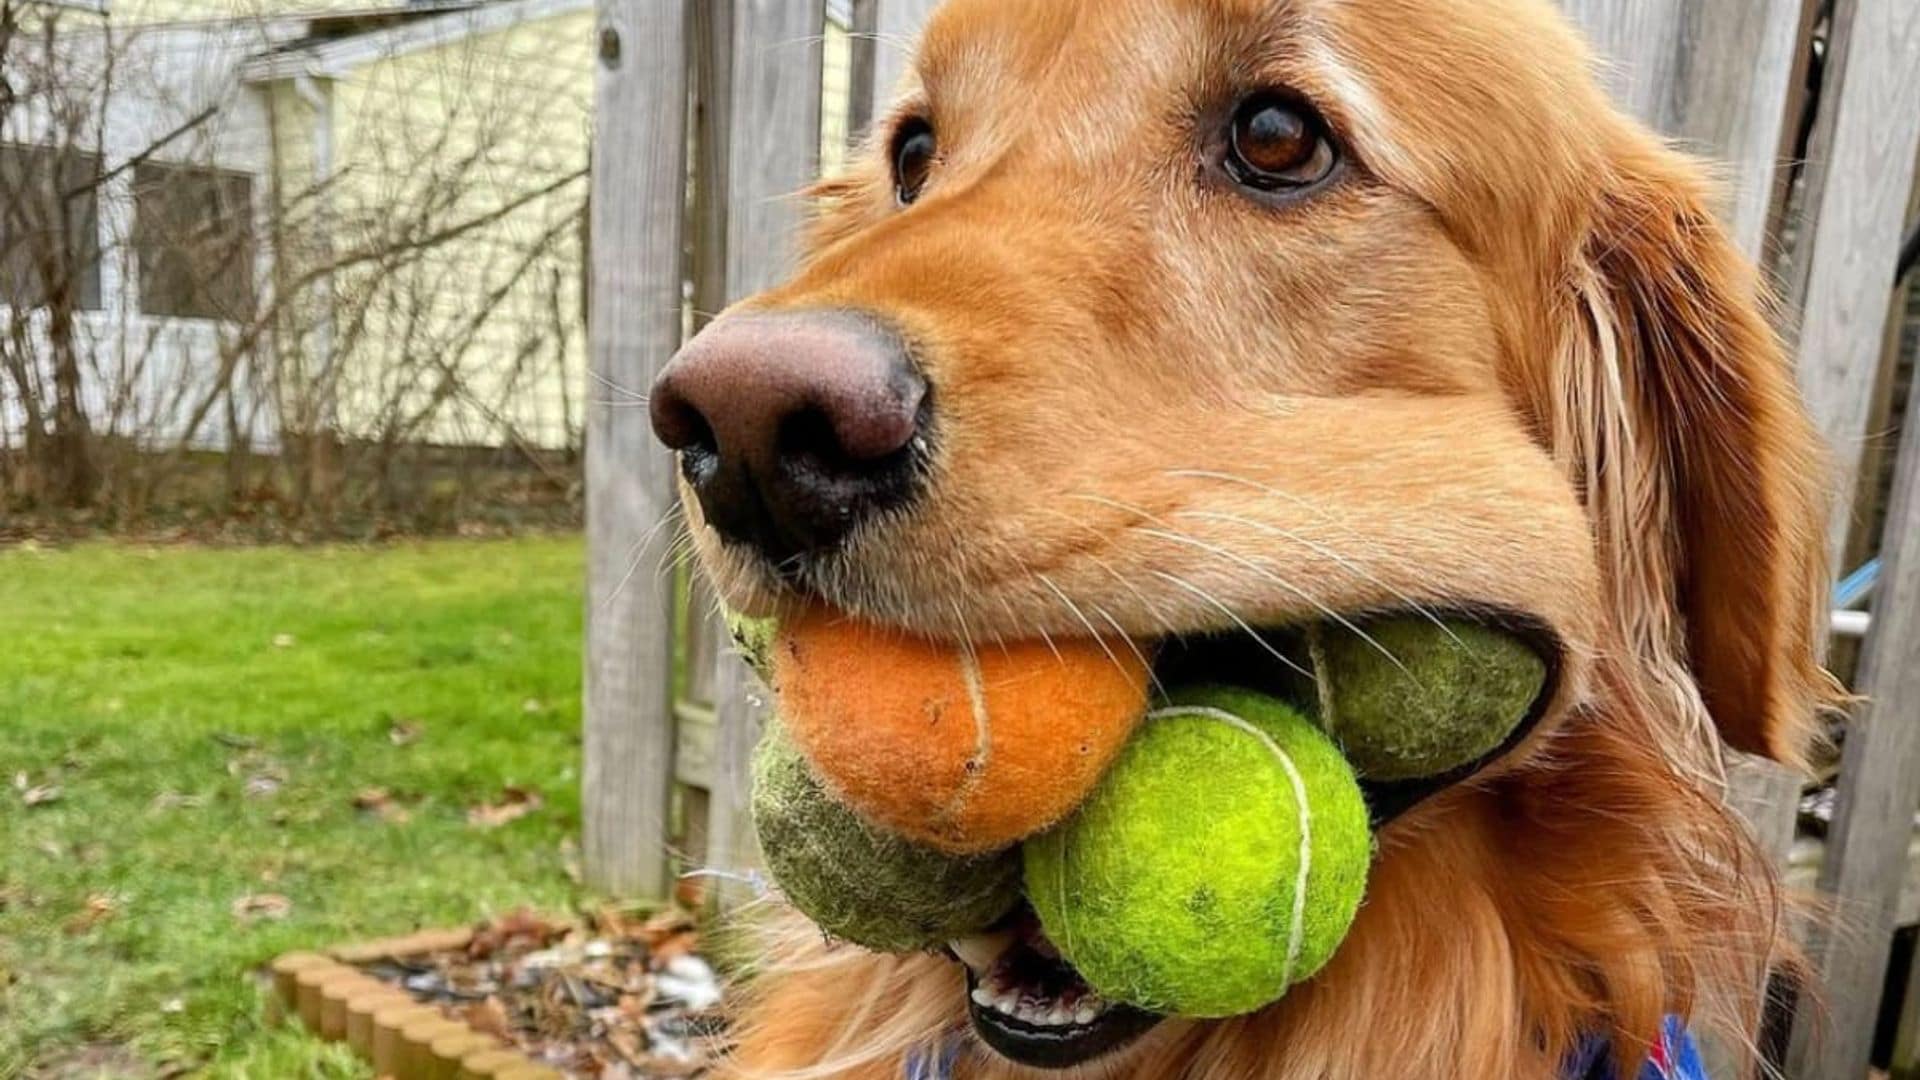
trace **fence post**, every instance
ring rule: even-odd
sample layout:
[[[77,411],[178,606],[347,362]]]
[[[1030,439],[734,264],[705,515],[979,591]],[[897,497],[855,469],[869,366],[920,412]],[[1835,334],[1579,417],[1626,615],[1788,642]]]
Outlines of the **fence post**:
[[[798,232],[804,220],[803,190],[816,177],[819,156],[824,17],[822,0],[732,0],[730,76],[726,98],[724,192],[726,210],[725,295],[732,302],[775,285],[790,270]],[[710,865],[733,868],[758,862],[749,812],[751,751],[764,724],[765,708],[753,677],[732,649],[721,649],[715,663],[716,730],[708,816]]]
[[[590,390],[586,433],[587,573],[582,802],[584,867],[593,887],[616,894],[665,895],[674,734],[671,696],[675,599],[671,575],[658,571],[671,542],[675,492],[672,459],[651,437],[643,395],[681,337],[687,84],[685,40],[688,0],[602,0],[597,27],[598,59],[589,285]]]
[[[883,110],[912,60],[914,46],[929,15],[939,6],[940,0],[875,0],[878,6],[875,15],[875,38],[872,67],[873,98],[877,109]]]
[[[1843,552],[1853,526],[1854,496],[1880,376],[1897,260],[1920,153],[1920,6],[1909,0],[1837,0],[1832,17],[1826,85],[1808,162],[1806,207],[1793,287],[1803,299],[1799,345],[1801,386],[1835,455],[1839,501],[1830,531],[1830,551]],[[1874,603],[1875,624],[1863,658],[1859,688],[1868,699],[1849,723],[1833,821],[1818,884],[1834,900],[1833,918],[1813,928],[1808,948],[1826,1011],[1801,1009],[1789,1046],[1789,1073],[1807,1079],[1865,1076],[1917,804],[1916,766],[1920,766],[1920,727],[1911,716],[1920,706],[1920,621],[1913,618],[1920,601],[1920,527],[1914,495],[1916,442],[1911,421],[1886,539],[1887,575]]]

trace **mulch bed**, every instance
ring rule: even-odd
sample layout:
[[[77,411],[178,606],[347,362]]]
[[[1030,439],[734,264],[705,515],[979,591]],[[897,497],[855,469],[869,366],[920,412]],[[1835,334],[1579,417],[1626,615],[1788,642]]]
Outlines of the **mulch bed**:
[[[419,1001],[436,1005],[481,1033],[497,1037],[536,1061],[585,1080],[633,1080],[644,1077],[699,1077],[725,1045],[725,981],[702,955],[699,922],[688,906],[677,906],[649,915],[604,908],[579,919],[550,919],[524,910],[477,925],[464,944],[429,952],[383,956],[356,963],[365,973],[402,988]]]

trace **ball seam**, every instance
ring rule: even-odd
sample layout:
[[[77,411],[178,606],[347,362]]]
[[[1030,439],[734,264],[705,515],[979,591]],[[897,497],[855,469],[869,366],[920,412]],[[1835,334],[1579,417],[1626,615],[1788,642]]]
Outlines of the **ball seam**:
[[[982,785],[991,762],[992,748],[991,716],[986,697],[986,692],[977,654],[973,649],[964,647],[957,650],[956,662],[968,702],[975,730],[975,748],[967,763],[973,768],[967,768],[960,784],[948,802],[934,814],[930,825],[935,832],[942,832],[956,820]]]
[[[1312,860],[1312,811],[1303,778],[1291,756],[1273,737],[1257,726],[1225,710],[1206,706],[1178,706],[1149,713],[1148,720],[1198,718],[1223,723],[1253,737],[1269,751],[1280,764],[1288,779],[1297,807],[1300,824],[1299,867],[1294,884],[1287,956],[1281,982],[1282,986],[1291,986],[1303,942],[1308,882]]]

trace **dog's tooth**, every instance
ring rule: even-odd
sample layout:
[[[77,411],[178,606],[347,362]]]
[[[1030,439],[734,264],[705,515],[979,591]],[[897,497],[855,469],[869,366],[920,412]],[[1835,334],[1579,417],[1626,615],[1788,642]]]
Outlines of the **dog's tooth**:
[[[1099,1013],[1093,1006],[1082,1004],[1073,1017],[1075,1024],[1083,1026],[1090,1024],[1098,1017]]]
[[[1047,1022],[1053,1026],[1065,1026],[1070,1022],[1071,1016],[1063,1006],[1056,1005],[1049,1011]]]
[[[984,1007],[991,1007],[994,1003],[993,995],[986,987],[976,985],[971,992],[971,998],[977,1004]]]
[[[954,939],[948,943],[949,949],[976,973],[989,972],[1013,944],[1014,936],[1009,930],[991,934],[976,934]]]

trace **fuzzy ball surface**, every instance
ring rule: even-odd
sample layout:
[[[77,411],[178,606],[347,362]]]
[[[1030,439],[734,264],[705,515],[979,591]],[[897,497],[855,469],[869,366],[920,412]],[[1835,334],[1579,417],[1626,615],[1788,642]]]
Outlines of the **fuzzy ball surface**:
[[[758,839],[768,867],[788,899],[827,933],[880,952],[911,952],[939,946],[949,940],[987,927],[1018,903],[1020,862],[1011,852],[979,858],[956,857],[914,845],[873,828],[832,798],[815,778],[805,758],[777,724],[771,724],[755,754],[752,811]]]
[[[1168,706],[1154,711],[1082,809],[1064,825],[1024,845],[1027,895],[1050,939],[1093,987],[1109,998],[1171,1015],[1215,1019],[1257,1011],[1321,969],[1345,937],[1362,899],[1373,853],[1367,808],[1354,776],[1338,749],[1301,713],[1271,697],[1229,688],[1203,688],[1176,693]]]
[[[1118,754],[1147,708],[1147,672],[1144,662],[1126,646],[1111,650],[1091,641],[978,645],[972,652],[819,609],[782,621],[772,650],[773,682],[784,724],[829,790],[874,824],[947,853],[967,855],[1003,850],[1059,821],[1078,805]]]
[[[1354,629],[1325,623],[1314,628],[1309,639],[1319,688],[1322,726],[1343,750],[1361,776],[1372,780],[1399,781],[1438,776],[1479,761],[1499,749],[1526,718],[1547,682],[1547,664],[1522,641],[1497,629],[1458,620],[1435,621],[1418,617],[1399,617],[1372,621]]]

